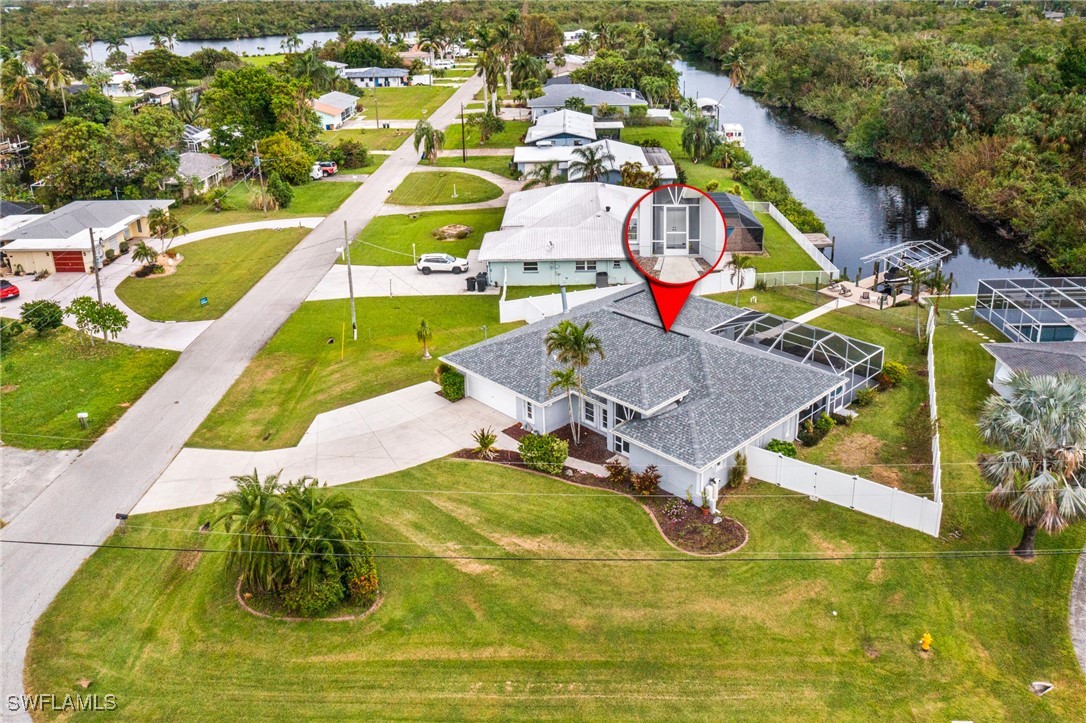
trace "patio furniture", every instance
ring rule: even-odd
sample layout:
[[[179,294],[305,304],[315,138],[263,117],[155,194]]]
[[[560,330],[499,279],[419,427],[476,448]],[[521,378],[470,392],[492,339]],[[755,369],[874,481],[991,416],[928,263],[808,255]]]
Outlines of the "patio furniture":
[[[852,296],[853,292],[850,288],[846,287],[842,289],[841,294],[842,297],[848,297]]]
[[[871,295],[869,291],[864,291],[861,295],[860,299],[862,300],[860,301],[871,301]]]

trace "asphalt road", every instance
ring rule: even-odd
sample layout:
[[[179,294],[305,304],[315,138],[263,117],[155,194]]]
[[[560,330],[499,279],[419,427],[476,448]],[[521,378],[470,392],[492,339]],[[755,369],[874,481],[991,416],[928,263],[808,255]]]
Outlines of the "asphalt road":
[[[28,715],[9,713],[6,696],[22,694],[25,655],[33,624],[93,549],[19,544],[15,540],[101,544],[117,526],[116,513],[130,511],[183,447],[188,438],[243,371],[251,359],[307,297],[336,260],[336,248],[343,245],[344,221],[352,239],[375,215],[391,190],[415,167],[418,159],[410,140],[388,158],[343,205],[316,228],[225,315],[204,332],[185,351],[174,366],[105,434],[0,533],[0,650],[3,719],[30,720]],[[450,125],[461,108],[482,87],[481,79],[472,77],[429,119],[436,128]],[[65,691],[34,691],[61,694]]]

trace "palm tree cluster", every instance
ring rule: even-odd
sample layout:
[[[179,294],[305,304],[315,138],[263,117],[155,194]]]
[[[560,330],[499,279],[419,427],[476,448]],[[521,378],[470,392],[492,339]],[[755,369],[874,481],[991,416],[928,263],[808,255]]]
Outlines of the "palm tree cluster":
[[[1007,383],[1007,398],[994,394],[984,404],[978,425],[984,441],[1002,451],[979,456],[979,466],[982,477],[993,486],[986,500],[992,508],[1006,511],[1013,520],[1024,527],[1022,537],[1014,553],[1025,558],[1033,558],[1036,533],[1040,529],[1054,535],[1072,523],[1086,519],[1086,384],[1083,378],[1068,374],[1040,375],[1018,372]]]
[[[347,495],[328,491],[310,476],[282,485],[277,474],[261,478],[255,470],[251,475],[233,477],[237,489],[217,497],[227,508],[213,523],[213,527],[221,524],[229,535],[228,564],[239,572],[243,586],[249,591],[279,595],[288,608],[311,615],[319,614],[336,603],[348,598],[364,605],[376,598],[377,577],[372,550],[366,540],[361,521]]]
[[[550,330],[544,340],[546,352],[565,368],[552,370],[552,381],[548,392],[562,391],[566,394],[570,420],[570,428],[574,443],[579,445],[581,428],[573,406],[573,393],[584,394],[583,379],[584,371],[589,365],[593,357],[598,356],[601,360],[605,358],[602,342],[599,337],[588,332],[592,325],[591,321],[587,321],[580,325],[567,318]]]
[[[579,181],[590,182],[596,182],[604,179],[615,163],[615,156],[605,146],[590,145],[576,147],[573,152],[573,158],[569,163],[567,173],[569,177],[577,176]]]
[[[432,165],[435,161],[438,153],[444,145],[445,135],[443,131],[436,129],[428,122],[420,119],[416,125],[413,137],[413,144],[416,152],[422,152],[423,155]]]

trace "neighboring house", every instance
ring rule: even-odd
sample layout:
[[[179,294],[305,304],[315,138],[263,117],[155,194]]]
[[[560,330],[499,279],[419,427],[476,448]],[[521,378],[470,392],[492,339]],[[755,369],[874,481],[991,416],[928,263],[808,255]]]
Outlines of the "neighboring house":
[[[593,359],[584,372],[584,393],[574,394],[574,416],[591,430],[605,437],[607,448],[625,459],[635,472],[654,464],[662,474],[661,488],[675,495],[699,498],[713,479],[724,481],[736,455],[751,447],[763,447],[773,439],[794,440],[803,421],[846,407],[858,389],[871,385],[883,366],[883,348],[772,315],[745,310],[691,295],[670,332],[663,333],[655,305],[645,286],[640,285],[552,318],[528,325],[442,357],[443,361],[465,374],[465,394],[543,434],[568,424],[570,413],[565,392],[549,390],[558,363],[545,352],[545,336],[561,319],[592,323],[591,333],[599,337],[606,357]],[[836,356],[832,349],[850,349],[848,358]]]
[[[144,91],[143,95],[145,103],[151,105],[158,105],[167,106],[171,104],[173,99],[173,89],[166,86],[158,86]]]
[[[354,82],[357,86],[366,88],[381,87],[401,87],[409,84],[409,71],[404,68],[390,68],[368,67],[366,68],[356,68],[344,70],[345,77]]]
[[[563,32],[563,44],[567,45],[578,42],[586,35],[590,34],[588,30],[580,28],[575,30]]]
[[[640,272],[628,261],[623,240],[626,215],[645,191],[599,183],[564,184],[518,192],[511,195],[499,230],[485,234],[479,252],[479,260],[487,265],[490,282],[497,285],[526,286],[563,284],[584,285],[597,283],[597,274],[606,274],[607,283],[631,283],[641,280]]]
[[[559,171],[568,174],[568,180],[575,181],[581,177],[578,171],[569,172],[570,164],[577,160],[577,148],[598,148],[603,155],[610,154],[614,160],[606,163],[607,172],[602,182],[617,184],[621,181],[621,167],[628,162],[636,163],[646,170],[654,170],[659,174],[661,183],[670,183],[677,179],[677,170],[673,161],[667,151],[661,148],[643,147],[607,139],[580,146],[564,145],[542,146],[521,146],[514,149],[513,163],[521,174],[527,174],[543,163],[555,162]]]
[[[182,187],[183,195],[186,199],[189,195],[204,193],[232,176],[232,167],[230,161],[215,154],[196,152],[185,152],[180,155],[178,171],[176,176],[165,181],[163,187]]]
[[[981,280],[978,285],[974,317],[986,320],[1013,342],[1037,342],[1086,341],[1086,277],[1054,277],[1050,278],[1024,278]]]
[[[541,117],[528,130],[525,137],[525,144],[529,146],[577,146],[589,144],[597,140],[595,121],[591,114],[564,109]]]
[[[187,151],[196,152],[202,151],[208,147],[212,141],[210,130],[189,124],[185,124],[182,136],[182,143]]]
[[[1023,371],[1035,375],[1048,375],[1060,373],[1069,373],[1086,379],[1086,341],[1069,341],[1065,342],[1033,343],[994,343],[981,345],[996,359],[995,369],[990,384],[999,395],[1005,398],[1010,398],[1007,382],[1015,372]]]
[[[743,125],[736,123],[724,123],[720,125],[720,132],[726,142],[731,142],[745,148],[745,135]]]
[[[102,87],[103,94],[109,97],[134,97],[143,94],[136,86],[136,79],[134,75],[126,71],[117,71],[112,73],[109,79]]]
[[[764,226],[741,197],[728,193],[717,192],[708,194],[721,210],[725,220],[728,234],[727,251],[746,254],[758,254],[764,252]]]
[[[348,64],[337,61],[325,60],[324,65],[333,69],[337,77],[346,78],[345,72]]]
[[[311,106],[318,116],[322,126],[326,130],[336,130],[357,112],[357,105],[360,98],[347,93],[332,91],[324,94],[309,102]]]
[[[637,99],[612,91],[601,90],[593,87],[571,83],[544,86],[544,95],[528,100],[527,104],[533,121],[547,114],[559,111],[564,108],[567,101],[572,98],[581,98],[591,110],[594,117],[598,115],[598,108],[605,105],[625,115],[633,105],[648,106],[644,99]]]
[[[44,209],[42,205],[31,202],[20,202],[5,200],[0,200],[0,218],[4,218],[17,215],[26,215],[41,214]]]
[[[643,94],[638,90],[634,88],[614,88],[612,92],[623,95],[633,100],[638,100],[647,102],[647,101]]]
[[[1056,11],[1044,11],[1043,15],[1045,19],[1058,23],[1062,22],[1066,18],[1065,13]]]
[[[12,269],[19,265],[27,273],[87,272],[94,269],[91,254],[91,232],[94,236],[99,256],[103,257],[109,249],[119,254],[121,241],[147,238],[150,234],[148,216],[152,209],[167,209],[175,201],[167,200],[107,200],[77,201],[35,219],[0,236],[0,248],[7,257]]]

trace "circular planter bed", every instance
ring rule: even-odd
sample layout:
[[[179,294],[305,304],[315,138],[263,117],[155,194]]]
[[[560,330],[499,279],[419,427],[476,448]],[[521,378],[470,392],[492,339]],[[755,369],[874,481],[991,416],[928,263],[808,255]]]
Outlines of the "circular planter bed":
[[[380,607],[383,599],[379,592],[373,602],[367,606],[353,603],[348,601],[333,608],[328,615],[316,618],[293,616],[288,613],[277,596],[269,594],[243,592],[241,579],[239,578],[235,588],[235,597],[240,607],[251,615],[267,619],[286,622],[308,622],[312,621],[331,622],[344,622],[364,619]]]

